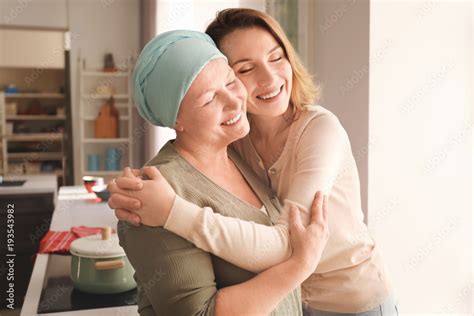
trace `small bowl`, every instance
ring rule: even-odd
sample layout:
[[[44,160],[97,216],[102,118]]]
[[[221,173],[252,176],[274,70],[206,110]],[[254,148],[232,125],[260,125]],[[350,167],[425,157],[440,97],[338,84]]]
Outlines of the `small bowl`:
[[[86,189],[89,193],[92,193],[92,187],[96,185],[104,185],[104,178],[100,177],[87,176],[83,176],[83,183]]]
[[[103,202],[108,201],[109,197],[110,197],[110,193],[107,189],[107,185],[102,184],[100,185],[96,185],[92,186],[92,190]]]

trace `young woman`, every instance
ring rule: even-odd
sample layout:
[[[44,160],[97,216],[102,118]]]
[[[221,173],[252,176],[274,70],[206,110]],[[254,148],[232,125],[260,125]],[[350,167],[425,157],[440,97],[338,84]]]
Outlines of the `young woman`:
[[[251,171],[232,150],[228,150],[228,145],[249,133],[249,124],[245,115],[247,95],[246,91],[210,38],[204,33],[188,31],[172,31],[160,35],[147,44],[137,62],[134,73],[135,96],[142,116],[155,124],[177,129],[176,141],[168,143],[148,165],[158,167],[175,192],[200,207],[211,206],[217,212],[266,225],[279,216],[279,205],[271,200],[272,193]],[[322,195],[318,194],[312,209],[312,223],[304,228],[295,206],[292,212],[291,241],[294,251],[290,258],[257,276],[197,248],[193,244],[162,228],[145,226],[134,227],[125,222],[119,222],[118,227],[120,242],[136,271],[135,276],[139,287],[138,304],[140,315],[297,315],[301,315],[301,301],[299,285],[316,267],[320,255],[314,256],[313,252],[321,254],[327,239],[327,224]],[[145,174],[153,181],[148,181],[141,192],[156,194],[161,176],[155,167],[145,168]],[[208,102],[208,93],[219,94],[212,102]]]
[[[241,80],[248,92],[248,115],[251,127],[249,135],[233,144],[235,149],[265,183],[274,190],[285,207],[277,225],[270,227],[223,216],[187,202],[173,192],[165,182],[160,182],[160,193],[150,196],[140,195],[139,190],[130,194],[113,185],[110,206],[116,209],[117,217],[129,221],[161,226],[189,240],[197,246],[247,270],[259,272],[283,261],[292,253],[287,230],[289,204],[299,204],[304,223],[308,223],[310,206],[315,192],[322,191],[329,195],[328,205],[331,235],[318,266],[314,272],[302,285],[302,294],[306,315],[336,315],[340,313],[363,315],[397,315],[395,299],[379,252],[364,223],[361,206],[359,177],[347,134],[334,114],[320,106],[314,106],[318,92],[278,23],[267,14],[247,9],[230,9],[221,11],[206,31],[226,56],[237,77]],[[140,179],[129,175],[116,180],[120,188],[133,190],[144,184]],[[211,94],[208,102],[212,102],[219,94]]]

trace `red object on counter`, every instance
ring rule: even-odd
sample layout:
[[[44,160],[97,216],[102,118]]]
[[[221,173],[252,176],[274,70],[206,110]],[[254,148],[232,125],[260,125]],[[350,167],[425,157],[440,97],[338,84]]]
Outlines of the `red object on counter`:
[[[51,253],[68,254],[69,252],[71,243],[76,239],[87,236],[91,235],[100,234],[102,228],[100,227],[74,226],[76,227],[72,227],[70,231],[48,231],[46,235],[41,239],[40,244],[39,253],[43,254],[46,253]],[[114,228],[111,232],[115,233]]]
[[[92,189],[93,186],[97,184],[95,183],[85,183],[84,185],[88,193],[92,193],[93,192]]]

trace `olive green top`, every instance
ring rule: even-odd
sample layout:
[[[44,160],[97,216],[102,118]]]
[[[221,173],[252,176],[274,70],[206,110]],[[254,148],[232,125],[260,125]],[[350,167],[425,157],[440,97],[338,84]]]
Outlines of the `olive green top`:
[[[252,272],[246,271],[196,247],[184,239],[160,227],[151,227],[143,225],[136,227],[121,221],[117,224],[120,243],[136,271],[135,276],[138,286],[138,310],[141,315],[213,315],[216,296],[218,289],[244,282],[256,275]],[[229,150],[229,155],[253,190],[258,195],[268,212],[269,217],[261,210],[236,197],[213,182],[187,162],[175,149],[170,141],[147,165],[155,165],[177,193],[177,202],[186,200],[201,207],[210,207],[216,212],[226,216],[233,217],[266,225],[272,225],[278,218],[281,207],[276,196],[257,177],[233,151]],[[302,315],[300,292],[299,288],[287,296],[272,313],[272,315]]]

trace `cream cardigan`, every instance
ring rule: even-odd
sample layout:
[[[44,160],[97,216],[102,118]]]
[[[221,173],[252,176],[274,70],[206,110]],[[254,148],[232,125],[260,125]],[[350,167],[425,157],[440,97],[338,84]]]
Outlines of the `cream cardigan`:
[[[284,209],[276,225],[270,227],[216,214],[208,207],[202,208],[190,203],[178,196],[164,227],[190,241],[197,246],[249,271],[259,272],[283,261],[292,253],[288,233],[288,203],[295,203],[300,207],[304,224],[309,222],[309,211],[315,192],[321,190],[329,194],[328,207],[330,236],[317,269],[302,285],[302,297],[305,304],[314,309],[337,312],[359,312],[368,310],[382,303],[391,293],[391,287],[374,240],[370,236],[363,220],[363,213],[361,208],[359,176],[347,134],[338,120],[331,112],[320,106],[315,106],[310,110],[303,112],[290,128],[287,141],[280,158],[266,171],[248,136],[234,144],[234,147],[258,176],[272,188],[284,205]]]

